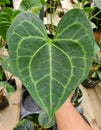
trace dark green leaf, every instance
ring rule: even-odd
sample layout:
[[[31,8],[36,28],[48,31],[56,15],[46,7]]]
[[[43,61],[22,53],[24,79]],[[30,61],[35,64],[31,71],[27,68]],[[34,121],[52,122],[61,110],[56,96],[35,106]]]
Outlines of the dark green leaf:
[[[11,72],[11,74],[15,73],[12,71],[14,71],[10,64],[8,55],[7,57],[6,57],[2,60],[1,61],[1,62],[3,69],[9,72]]]
[[[34,127],[33,122],[27,119],[24,119],[20,121],[15,128],[12,129],[14,130],[34,130]]]
[[[4,86],[2,87],[6,88],[7,92],[10,93],[14,92],[15,90],[13,86],[11,85],[6,81],[0,81],[0,86]]]
[[[52,39],[48,38],[46,29],[40,18],[28,12],[24,12],[18,15],[15,19],[13,23],[10,27],[7,33],[7,41],[9,50],[10,60],[10,65],[14,71],[14,75],[17,75],[20,79],[33,98],[42,109],[47,112],[51,118],[54,114],[54,113],[65,101],[71,93],[84,79],[87,75],[91,66],[93,57],[94,41],[92,29],[90,24],[85,15],[84,11],[79,9],[73,9],[66,13],[62,18],[57,28],[55,37]]]
[[[47,114],[48,113],[42,112],[39,116],[38,120],[40,125],[44,127],[44,128],[48,128],[52,127],[55,123],[55,120],[54,115],[51,119]]]

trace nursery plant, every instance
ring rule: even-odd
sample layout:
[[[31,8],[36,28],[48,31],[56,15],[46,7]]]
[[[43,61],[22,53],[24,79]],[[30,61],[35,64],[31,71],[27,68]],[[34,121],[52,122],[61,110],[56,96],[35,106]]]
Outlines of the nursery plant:
[[[53,32],[51,38],[42,20],[36,15],[31,12],[27,11],[22,12],[16,16],[14,20],[11,24],[7,31],[7,35],[6,37],[8,46],[9,54],[7,65],[6,69],[8,69],[11,73],[19,78],[32,97],[38,105],[42,108],[43,112],[39,116],[39,123],[46,128],[47,128],[53,125],[55,120],[54,118],[54,114],[57,110],[66,100],[71,93],[87,76],[93,60],[94,52],[94,40],[92,28],[90,22],[87,18],[83,9],[76,8],[68,11],[62,17],[60,21]],[[51,8],[44,0],[39,1]],[[51,25],[54,26],[53,22],[51,22]]]
[[[13,92],[15,91],[16,85],[15,79],[14,79],[12,75],[8,77],[1,64],[0,67],[0,87],[3,88],[1,87],[5,88],[8,93]]]
[[[0,110],[5,108],[5,107],[9,106],[8,95],[16,90],[13,88],[15,87],[13,83],[13,87],[11,83],[12,80],[11,79],[7,80],[5,73],[1,65],[0,66]]]
[[[88,77],[91,79],[92,79],[92,80],[95,79],[95,82],[97,80],[101,81],[101,56],[100,56],[101,55],[101,50],[98,52],[98,54],[95,55],[95,58],[94,57],[93,63],[91,69],[90,69],[91,71],[89,73]],[[100,55],[99,55],[100,54]]]
[[[82,83],[83,86],[87,88],[90,88],[98,86],[97,85],[101,80],[101,48],[100,43],[95,43],[95,48],[94,46],[95,50],[94,48],[95,52],[95,54],[93,60],[92,65],[90,69],[87,77]]]
[[[81,3],[82,7],[86,13],[87,16],[91,23],[94,35],[95,42],[94,47],[95,45],[94,49],[94,53],[95,53],[93,60],[92,65],[89,72],[87,77],[86,78],[82,83],[84,87],[90,88],[94,87],[100,82],[101,78],[100,79],[101,75],[100,77],[101,73],[101,71],[100,66],[101,68],[100,58],[98,54],[99,53],[100,55],[101,47],[100,42],[101,28],[101,24],[100,26],[101,20],[101,2],[96,0],[93,1],[95,2],[92,1],[85,1],[87,0],[83,1],[83,0],[80,2],[76,2],[80,4],[76,4],[76,5],[80,5]],[[92,6],[91,7],[92,2],[93,2],[94,5]]]

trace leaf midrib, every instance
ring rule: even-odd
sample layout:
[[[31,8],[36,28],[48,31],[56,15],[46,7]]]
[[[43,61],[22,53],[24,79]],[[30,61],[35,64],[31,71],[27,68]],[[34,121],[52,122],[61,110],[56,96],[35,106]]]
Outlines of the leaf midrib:
[[[49,90],[50,94],[50,110],[52,110],[51,108],[52,106],[52,74],[53,76],[52,69],[52,45],[51,44],[47,45],[49,46],[49,57],[50,69],[50,92]],[[52,114],[52,111],[50,113],[50,118]]]

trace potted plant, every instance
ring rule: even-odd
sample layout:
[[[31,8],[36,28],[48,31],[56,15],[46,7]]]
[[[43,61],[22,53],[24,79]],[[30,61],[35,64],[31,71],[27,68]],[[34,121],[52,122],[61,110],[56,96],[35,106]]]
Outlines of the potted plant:
[[[92,22],[96,25],[96,28],[93,29],[94,33],[95,40],[97,43],[101,42],[100,40],[101,34],[101,23],[100,25],[101,21],[101,8],[95,7],[93,11],[92,11],[90,15],[91,15],[91,18],[90,18]]]
[[[52,36],[48,35],[48,32],[42,20],[37,16],[31,12],[26,11],[21,13],[17,15],[7,31],[7,41],[9,53],[7,64],[7,69],[5,66],[5,69],[9,70],[13,75],[17,76],[30,94],[32,98],[40,107],[43,111],[39,116],[38,120],[41,126],[45,126],[43,127],[46,128],[53,126],[55,120],[54,115],[56,111],[65,101],[74,89],[84,80],[88,73],[92,63],[94,51],[94,41],[93,32],[89,21],[86,16],[84,10],[77,8],[79,9],[73,9],[65,13],[56,27],[56,29],[51,32]],[[42,1],[42,6],[44,5],[53,8],[43,0],[43,1],[40,0],[40,4]],[[50,15],[51,24],[54,28],[54,24],[51,19],[53,14]]]
[[[9,104],[7,97],[5,95],[4,88],[0,88],[0,110],[6,108]]]
[[[94,6],[88,8],[92,8],[91,9],[87,11],[89,11],[88,16],[89,16],[89,20],[92,22],[93,28],[92,28],[93,30],[95,42],[95,46],[94,48],[95,54],[93,60],[92,65],[89,72],[87,77],[82,83],[83,86],[87,88],[91,88],[96,86],[101,80],[101,59],[100,61],[101,57],[100,58],[101,52],[100,54],[101,50],[101,44],[100,46],[101,42],[100,38],[101,36],[101,24],[100,26],[101,20],[101,10],[100,3],[101,5],[100,1],[98,5],[98,2],[95,0],[94,2]],[[90,3],[91,5],[91,0]]]
[[[13,76],[8,77],[7,74],[3,68],[1,64],[1,63],[4,58],[4,54],[3,56],[4,50],[5,49],[1,47],[3,47],[2,42],[1,40],[1,46],[0,50],[1,48],[0,53],[0,110],[6,108],[8,106],[9,106],[8,96],[10,92],[11,93],[14,92],[16,89],[16,83],[14,78],[11,77]]]
[[[96,43],[95,46],[95,53],[96,51],[94,58],[93,57],[93,62],[87,77],[82,83],[83,86],[87,88],[91,88],[96,86],[101,80],[101,47],[99,43]]]
[[[0,110],[6,108],[8,105],[9,107],[8,94],[14,92],[15,90],[15,84],[14,79],[8,79],[7,81],[7,78],[3,69],[1,65],[0,66]]]
[[[88,0],[82,1],[82,0],[77,2],[73,1],[75,2],[72,1],[72,3],[74,6],[75,7],[79,7],[83,8],[87,16],[91,23],[94,35],[95,42],[94,47],[95,45],[94,50],[95,54],[93,60],[92,65],[89,72],[87,77],[86,78],[82,83],[83,86],[87,88],[91,88],[96,86],[100,81],[101,80],[100,76],[101,71],[100,67],[101,67],[100,59],[101,45],[100,46],[101,38],[100,40],[101,34],[101,24],[100,26],[101,20],[101,7],[100,5],[101,3],[95,0],[94,1]]]
[[[9,94],[14,92],[15,90],[13,86],[7,82],[4,82],[0,81],[0,110],[1,110],[9,106],[9,103],[8,98]]]

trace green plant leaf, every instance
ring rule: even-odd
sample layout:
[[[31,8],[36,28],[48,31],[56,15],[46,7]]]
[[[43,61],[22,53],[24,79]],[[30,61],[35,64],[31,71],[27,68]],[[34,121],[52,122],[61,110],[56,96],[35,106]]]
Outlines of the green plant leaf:
[[[40,0],[40,1],[43,5],[47,5],[47,2],[44,0]]]
[[[101,9],[101,0],[94,0],[94,2],[99,9]]]
[[[36,16],[28,12],[24,12],[18,15],[15,19],[13,23],[10,27],[7,33],[7,41],[9,50],[10,60],[10,65],[14,71],[14,75],[18,76],[22,82],[33,98],[42,109],[47,112],[50,117],[53,117],[54,113],[65,101],[71,93],[84,79],[87,75],[91,66],[93,58],[94,41],[92,29],[90,24],[85,15],[84,11],[80,9],[73,9],[66,13],[62,18],[57,28],[55,37],[51,40],[47,35],[47,31],[44,25],[40,19]]]
[[[94,8],[90,7],[86,7],[84,8],[83,8],[85,12],[90,12],[94,10]]]
[[[34,130],[34,127],[33,122],[27,119],[24,119],[20,121],[19,122],[15,128],[12,129],[14,130]]]
[[[40,1],[41,0],[22,0],[20,4],[19,9],[23,11],[31,10],[34,10],[34,14],[35,13],[39,11],[40,11],[40,9],[42,5]],[[33,11],[32,11],[32,12],[33,12]]]
[[[4,70],[9,71],[7,72],[11,72],[11,74],[15,73],[13,71],[12,65],[11,67],[9,60],[9,56],[6,57],[5,56],[3,60],[1,60],[1,64]]]
[[[2,66],[0,65],[0,80],[2,80],[3,77],[3,73],[4,72]],[[0,63],[1,64],[1,63]]]
[[[52,127],[55,123],[55,117],[54,116],[51,118],[49,118],[48,114],[46,112],[42,112],[39,116],[38,120],[41,127],[42,125],[44,128],[48,128]]]
[[[97,44],[100,44],[95,42],[94,47],[94,56],[98,56],[98,51],[100,51],[99,45]],[[98,58],[97,57],[97,59],[98,59]],[[97,62],[98,62],[98,61],[97,60]]]
[[[1,86],[5,87],[8,93],[11,93],[15,91],[14,87],[11,85],[6,81],[0,81],[0,86]]]
[[[92,27],[92,29],[97,28],[97,26],[92,22],[90,22]]]
[[[99,77],[100,81],[101,79],[101,71],[98,71],[97,73]]]
[[[3,75],[3,74],[0,70],[0,81],[2,79]]]
[[[50,7],[51,9],[51,7],[45,0],[41,0],[39,1],[43,4],[41,5],[45,5],[46,7]]]
[[[9,4],[10,4],[10,1],[8,0],[0,0],[0,3]]]
[[[3,8],[0,14],[0,34],[6,41],[6,33],[8,29],[15,17],[19,12],[19,11],[8,8],[4,8],[4,10]]]

